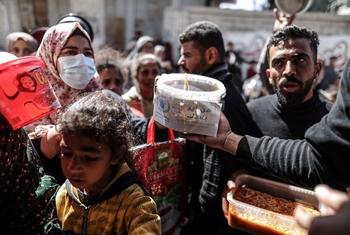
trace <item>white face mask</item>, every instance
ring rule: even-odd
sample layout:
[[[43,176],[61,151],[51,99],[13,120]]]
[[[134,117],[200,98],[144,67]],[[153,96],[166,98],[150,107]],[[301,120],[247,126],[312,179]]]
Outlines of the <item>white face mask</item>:
[[[68,85],[73,88],[78,89],[84,89],[88,84],[91,80],[96,72],[95,64],[94,63],[94,59],[87,57],[82,54],[79,54],[74,56],[66,56],[58,58],[58,63],[60,70],[60,76],[63,81]]]

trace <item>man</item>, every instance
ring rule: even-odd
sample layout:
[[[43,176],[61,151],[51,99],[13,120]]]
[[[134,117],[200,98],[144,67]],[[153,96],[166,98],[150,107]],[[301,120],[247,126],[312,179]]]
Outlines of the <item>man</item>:
[[[306,131],[304,140],[284,140],[267,136],[260,138],[256,138],[249,136],[241,136],[232,132],[228,122],[224,115],[222,115],[219,125],[217,137],[213,138],[195,135],[189,136],[187,138],[231,153],[236,158],[249,163],[249,165],[300,184],[312,187],[320,183],[326,183],[335,188],[343,190],[349,187],[350,183],[349,167],[350,163],[349,153],[350,151],[350,88],[350,65],[348,60],[336,101],[333,106],[328,115],[324,116],[319,123],[315,124]],[[271,47],[278,47],[278,43]]]
[[[281,138],[282,139],[303,139],[306,130],[314,124],[319,122],[324,115],[328,113],[332,105],[324,97],[320,97],[318,93],[314,91],[314,82],[321,69],[321,65],[317,61],[317,48],[319,43],[317,34],[313,31],[295,26],[289,26],[283,28],[273,35],[267,45],[267,54],[269,67],[266,71],[266,75],[275,91],[275,94],[262,97],[254,100],[248,103],[248,108],[260,130],[263,135]]]
[[[227,71],[227,66],[224,62],[225,52],[223,38],[218,26],[210,22],[203,21],[195,23],[187,27],[179,37],[181,45],[180,56],[178,63],[182,70],[188,73],[198,74],[216,79],[222,82],[225,86],[226,90],[223,112],[233,121],[229,123],[230,127],[238,133],[244,134],[248,133],[255,134],[256,127],[252,120],[250,115],[242,98],[232,82],[232,75]],[[221,210],[221,195],[224,187],[232,172],[233,158],[223,151],[217,151],[202,145],[195,145],[192,143],[188,145],[191,149],[188,151],[194,158],[189,160],[191,163],[189,172],[191,181],[191,207],[193,214],[193,220],[187,228],[189,234],[232,234],[229,228]]]

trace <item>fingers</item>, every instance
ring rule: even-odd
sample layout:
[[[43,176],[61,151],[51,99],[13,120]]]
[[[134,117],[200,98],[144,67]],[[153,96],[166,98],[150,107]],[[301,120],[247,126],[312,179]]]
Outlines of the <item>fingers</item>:
[[[45,135],[42,135],[40,144],[40,148],[43,154],[49,159],[50,159],[56,156],[59,151],[59,144],[61,140],[61,136],[59,132],[57,130],[55,126],[52,125],[48,127],[46,132]]]
[[[305,229],[309,229],[310,226],[312,221],[315,216],[314,216],[309,213],[307,213],[305,209],[298,205],[294,211],[294,216],[299,226],[300,226]]]
[[[231,180],[230,179],[227,183],[227,186],[229,190],[231,190],[236,187],[235,183]]]
[[[34,131],[28,134],[29,138],[32,139],[38,139],[43,137],[46,136],[47,133],[49,129],[54,127],[54,125],[39,125],[35,127]]]
[[[349,198],[345,193],[332,189],[326,185],[319,185],[315,187],[315,194],[321,205],[319,206],[323,207],[327,207],[330,208],[335,211],[337,211],[343,203],[350,199]],[[328,214],[330,213],[325,213]]]
[[[235,188],[235,183],[233,181],[229,180],[227,183],[227,184],[223,192],[222,199],[222,209],[225,216],[226,217],[228,217],[229,213],[229,203],[227,199],[227,194]]]

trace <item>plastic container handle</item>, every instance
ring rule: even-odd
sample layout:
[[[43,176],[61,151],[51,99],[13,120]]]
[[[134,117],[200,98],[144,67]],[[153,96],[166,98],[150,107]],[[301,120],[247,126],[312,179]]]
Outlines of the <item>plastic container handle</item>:
[[[150,144],[154,144],[155,142],[155,122],[153,116],[152,116],[148,124],[147,131],[147,143]],[[174,140],[175,138],[175,137],[174,133],[172,129],[168,128],[168,140]]]

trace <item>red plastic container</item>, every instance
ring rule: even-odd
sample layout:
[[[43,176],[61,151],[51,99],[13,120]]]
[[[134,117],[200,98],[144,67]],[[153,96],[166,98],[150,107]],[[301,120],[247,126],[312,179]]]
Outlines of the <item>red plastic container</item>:
[[[0,112],[9,122],[13,129],[17,129],[41,118],[61,107],[61,106],[49,83],[48,78],[50,74],[47,70],[43,61],[34,56],[29,56],[27,57],[23,57],[1,64],[0,65]]]

